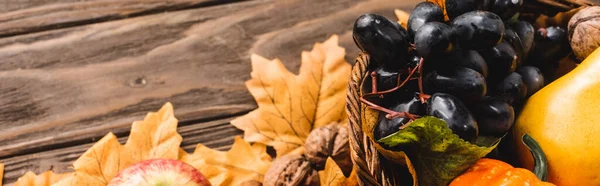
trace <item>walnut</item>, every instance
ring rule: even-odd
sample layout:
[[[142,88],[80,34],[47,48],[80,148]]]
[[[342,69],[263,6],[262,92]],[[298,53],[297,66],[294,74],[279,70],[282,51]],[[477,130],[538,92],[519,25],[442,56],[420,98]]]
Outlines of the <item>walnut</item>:
[[[569,21],[568,26],[569,40],[574,53],[581,60],[583,60],[597,48],[600,47],[600,37],[597,36],[600,35],[600,6],[593,6],[591,7],[587,7],[575,14]]]
[[[312,167],[310,162],[302,155],[287,155],[275,160],[265,175],[263,183],[264,186],[285,186],[308,185],[312,185],[316,186],[320,185],[320,182],[317,170]]]
[[[353,165],[350,156],[350,151],[348,137],[349,136],[347,125],[341,125],[337,123],[333,123],[313,130],[309,135],[305,143],[305,154],[309,161],[311,161],[317,170],[323,170],[328,157],[332,157],[347,177],[350,173]]]

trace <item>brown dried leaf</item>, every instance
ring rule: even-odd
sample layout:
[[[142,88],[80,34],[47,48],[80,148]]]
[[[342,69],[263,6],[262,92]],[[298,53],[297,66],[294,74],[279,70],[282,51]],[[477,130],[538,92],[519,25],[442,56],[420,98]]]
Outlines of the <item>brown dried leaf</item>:
[[[338,36],[333,36],[325,42],[315,44],[312,52],[302,52],[302,62],[298,76],[289,72],[278,59],[269,60],[257,55],[252,55],[252,79],[246,82],[246,86],[258,104],[259,108],[231,122],[234,126],[245,131],[244,139],[250,142],[258,142],[275,147],[278,158],[289,153],[298,154],[302,152],[304,141],[312,129],[334,122],[342,122],[347,118],[344,110],[345,102],[345,94],[348,78],[351,68],[349,64],[344,60],[345,49],[338,45]]]
[[[51,171],[47,171],[38,175],[34,175],[36,174],[30,171],[25,174],[25,175],[21,177],[15,182],[15,186],[49,186],[56,183],[61,180],[72,176],[74,174],[70,173],[60,174],[56,174]],[[1,172],[0,170],[0,175],[2,175]],[[0,180],[0,185],[2,185],[1,182]]]
[[[203,145],[199,144],[193,154],[188,154],[180,150],[180,160],[189,164],[199,169],[210,181],[213,186],[228,185],[240,185],[245,182],[251,180],[262,182],[264,176],[271,164],[271,158],[266,152],[266,145],[256,143],[251,145],[239,137],[236,137],[232,148],[227,152],[216,151]]]

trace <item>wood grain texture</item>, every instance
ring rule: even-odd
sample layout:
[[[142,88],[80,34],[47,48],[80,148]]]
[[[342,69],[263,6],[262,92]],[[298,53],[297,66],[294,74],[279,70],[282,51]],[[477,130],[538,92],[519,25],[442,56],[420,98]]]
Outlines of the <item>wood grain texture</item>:
[[[157,110],[166,102],[173,102],[176,116],[181,120],[180,127],[202,127],[205,123],[242,114],[257,107],[253,99],[243,83],[250,78],[250,54],[257,53],[268,58],[280,58],[288,69],[297,73],[300,63],[300,50],[311,50],[313,43],[324,41],[332,34],[340,35],[340,44],[347,49],[346,61],[353,62],[358,52],[351,38],[352,24],[358,15],[369,12],[379,13],[394,19],[393,8],[411,10],[418,1],[381,0],[377,1],[355,0],[322,1],[318,0],[258,0],[141,16],[119,20],[52,30],[4,38],[0,38],[0,132],[0,161],[7,164],[7,184],[29,169],[39,173],[52,167],[56,170],[68,170],[69,165],[92,143],[111,131],[121,138],[127,136],[132,121],[141,119],[147,112]],[[218,137],[209,133],[192,134],[184,138],[184,147],[195,143],[218,144],[212,147],[227,148],[233,136],[241,132],[229,125],[219,125]]]
[[[95,1],[93,0],[4,0],[0,2],[0,13],[4,13],[6,12],[19,10],[31,8],[35,7],[51,5],[55,4],[68,3],[78,2],[85,1]]]
[[[67,0],[51,1],[31,0],[27,1],[23,0],[3,0],[7,2],[0,2],[0,5],[7,4],[9,10],[12,7],[25,7],[27,8],[6,12],[0,15],[0,37],[10,36],[48,30],[82,25],[113,20],[177,10],[203,7],[232,2],[240,0],[85,0],[81,1]]]

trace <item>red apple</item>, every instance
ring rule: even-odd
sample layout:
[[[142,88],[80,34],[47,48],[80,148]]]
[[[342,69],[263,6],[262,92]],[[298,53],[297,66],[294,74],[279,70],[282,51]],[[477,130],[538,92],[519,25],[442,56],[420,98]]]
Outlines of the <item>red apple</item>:
[[[201,172],[192,166],[181,161],[169,159],[150,159],[132,165],[118,173],[118,175],[111,180],[108,186],[210,186],[210,184]]]

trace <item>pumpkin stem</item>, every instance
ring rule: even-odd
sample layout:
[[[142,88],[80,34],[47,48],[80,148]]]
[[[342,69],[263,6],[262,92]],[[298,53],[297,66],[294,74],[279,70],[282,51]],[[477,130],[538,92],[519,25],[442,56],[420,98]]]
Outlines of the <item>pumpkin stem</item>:
[[[534,161],[534,169],[533,173],[542,181],[547,181],[548,176],[547,161],[546,157],[543,151],[537,142],[534,138],[527,134],[522,135],[522,140],[525,145],[530,151],[532,154]]]

